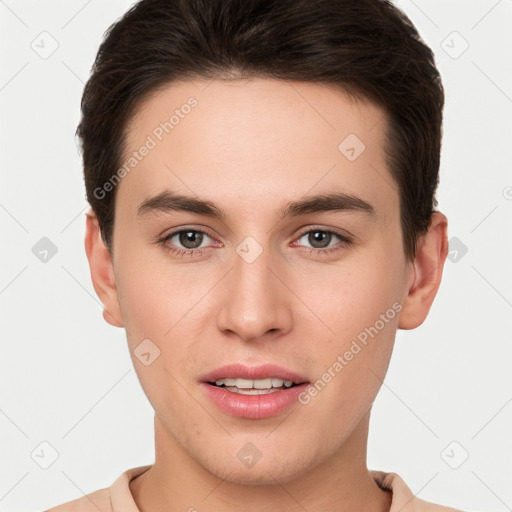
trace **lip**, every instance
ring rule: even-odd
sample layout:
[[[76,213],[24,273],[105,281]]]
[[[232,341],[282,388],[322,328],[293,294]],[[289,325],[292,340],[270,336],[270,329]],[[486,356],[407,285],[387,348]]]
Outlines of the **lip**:
[[[305,390],[309,384],[306,378],[297,373],[274,364],[267,364],[255,367],[250,367],[240,364],[233,364],[220,367],[206,374],[201,377],[201,387],[206,396],[223,412],[232,416],[251,419],[261,419],[279,415],[298,401],[299,394]],[[298,385],[267,394],[257,395],[247,395],[239,394],[211,384],[219,379],[228,377],[250,379],[278,378],[292,381]]]
[[[285,380],[289,380],[297,384],[308,382],[305,377],[297,373],[277,365],[272,364],[268,364],[252,367],[239,364],[231,364],[220,367],[200,377],[200,381],[205,383],[214,382],[219,379],[226,378],[237,378],[252,379],[279,378]]]
[[[245,395],[232,392],[220,387],[215,386],[204,381],[201,386],[206,396],[213,401],[218,408],[223,412],[232,416],[250,419],[260,419],[273,417],[278,415],[290,407],[295,403],[297,403],[299,394],[306,390],[308,383],[304,383],[290,388],[263,395]]]

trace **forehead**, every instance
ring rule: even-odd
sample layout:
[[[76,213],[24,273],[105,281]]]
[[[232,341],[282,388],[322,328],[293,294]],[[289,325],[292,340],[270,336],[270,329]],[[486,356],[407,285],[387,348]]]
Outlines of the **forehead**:
[[[339,190],[363,197],[383,213],[398,202],[397,188],[386,167],[384,151],[386,120],[383,110],[373,103],[351,97],[335,86],[265,79],[175,82],[160,89],[139,105],[126,127],[126,144],[122,164],[127,164],[118,191],[118,197],[136,211],[138,205],[147,197],[168,189],[214,201],[220,197],[243,214],[257,206],[261,211],[266,204],[281,208],[282,202],[313,193],[322,193]]]

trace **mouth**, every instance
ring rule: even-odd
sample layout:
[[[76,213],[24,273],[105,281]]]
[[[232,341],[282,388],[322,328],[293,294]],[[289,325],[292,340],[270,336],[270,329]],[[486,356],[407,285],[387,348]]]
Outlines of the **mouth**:
[[[208,398],[219,410],[228,415],[248,419],[260,419],[278,416],[297,403],[298,397],[309,385],[309,381],[302,375],[296,372],[274,364],[265,364],[257,367],[244,365],[239,363],[222,366],[204,375],[200,379],[203,391]]]
[[[261,391],[264,393],[286,389],[309,382],[304,376],[296,372],[274,364],[266,364],[258,366],[247,366],[240,363],[225,365],[209,372],[201,377],[200,381],[214,386],[221,387],[234,392],[243,392],[248,390],[247,394],[263,394],[256,392]]]
[[[249,379],[229,377],[227,378],[223,378],[207,383],[213,386],[224,389],[230,392],[245,395],[264,395],[273,393],[292,388],[300,384],[291,380],[287,380],[275,377],[260,379]]]

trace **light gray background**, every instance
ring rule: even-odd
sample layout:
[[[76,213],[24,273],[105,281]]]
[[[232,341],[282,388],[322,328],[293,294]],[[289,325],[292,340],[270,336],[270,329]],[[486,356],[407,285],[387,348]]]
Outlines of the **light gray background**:
[[[102,308],[91,283],[83,242],[86,205],[80,160],[74,135],[79,118],[79,99],[104,30],[133,3],[127,0],[21,1],[0,0],[0,145],[0,220],[2,229],[0,290],[1,378],[2,393],[0,420],[2,445],[0,475],[0,511],[36,512],[110,485],[123,470],[153,462],[153,414],[132,367],[123,330],[108,326],[101,317]],[[399,4],[435,52],[446,90],[446,104],[439,207],[448,217],[452,261],[446,263],[442,285],[426,323],[414,331],[399,331],[390,368],[374,407],[370,432],[368,462],[370,468],[398,472],[421,498],[470,511],[512,511],[512,379],[510,371],[512,331],[512,87],[511,52],[512,0],[400,0]],[[31,249],[44,236],[57,246],[57,253],[43,264]],[[47,470],[39,466],[51,461],[51,450],[42,442],[51,443],[59,456]],[[40,54],[52,50],[52,44],[59,46],[51,56]]]

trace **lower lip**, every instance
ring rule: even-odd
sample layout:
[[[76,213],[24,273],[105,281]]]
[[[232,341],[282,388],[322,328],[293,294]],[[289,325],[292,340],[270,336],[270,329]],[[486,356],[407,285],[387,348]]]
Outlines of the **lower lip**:
[[[209,398],[224,412],[233,416],[254,419],[261,419],[275,416],[286,410],[294,403],[298,402],[298,395],[307,388],[308,383],[304,383],[290,388],[266,394],[258,395],[246,395],[228,391],[226,389],[212,385],[208,383],[202,383],[202,387]]]

